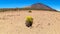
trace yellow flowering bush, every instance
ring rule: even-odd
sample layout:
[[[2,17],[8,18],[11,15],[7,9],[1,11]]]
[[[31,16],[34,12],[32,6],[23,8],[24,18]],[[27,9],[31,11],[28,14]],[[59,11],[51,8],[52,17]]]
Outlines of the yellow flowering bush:
[[[34,19],[30,16],[27,16],[26,19],[26,26],[28,27],[32,26],[33,20]]]

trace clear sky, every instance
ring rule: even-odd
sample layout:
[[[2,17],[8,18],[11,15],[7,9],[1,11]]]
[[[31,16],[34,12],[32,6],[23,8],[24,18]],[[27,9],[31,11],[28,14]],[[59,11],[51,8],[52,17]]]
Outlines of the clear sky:
[[[54,9],[59,10],[60,10],[60,0],[0,0],[0,8],[17,8],[15,7],[21,8],[22,7],[29,6],[35,3],[39,3],[39,2],[49,6]]]

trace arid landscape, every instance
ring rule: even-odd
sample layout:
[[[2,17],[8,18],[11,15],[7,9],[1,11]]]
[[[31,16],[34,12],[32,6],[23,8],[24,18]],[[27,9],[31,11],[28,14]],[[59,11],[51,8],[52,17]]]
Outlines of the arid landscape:
[[[31,6],[28,6],[28,7],[23,7],[23,8],[0,8],[0,34],[60,34],[60,12],[58,12],[58,11],[46,5],[41,3],[36,3],[31,5]],[[29,19],[26,21],[26,18],[27,16],[30,16],[30,19]],[[29,25],[32,24],[31,27]],[[26,26],[27,24],[28,26]],[[31,18],[32,17],[32,18]],[[27,22],[27,23],[26,22]]]
[[[29,10],[19,10],[17,11],[12,11],[0,12],[0,34],[60,34],[60,13],[58,12],[52,11],[38,10],[30,10],[33,12],[29,13]],[[25,22],[26,15],[27,16],[32,16],[33,18],[33,23],[32,27],[26,27]]]

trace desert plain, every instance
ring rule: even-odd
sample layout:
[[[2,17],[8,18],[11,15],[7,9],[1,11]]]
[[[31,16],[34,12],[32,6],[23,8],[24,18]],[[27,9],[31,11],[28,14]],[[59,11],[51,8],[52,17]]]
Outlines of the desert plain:
[[[60,34],[60,12],[51,11],[37,10],[30,10],[33,12],[29,13],[29,10],[18,10],[16,11],[12,11],[0,12],[0,34]],[[33,23],[32,27],[26,27],[25,20],[26,16],[32,16],[33,18]]]

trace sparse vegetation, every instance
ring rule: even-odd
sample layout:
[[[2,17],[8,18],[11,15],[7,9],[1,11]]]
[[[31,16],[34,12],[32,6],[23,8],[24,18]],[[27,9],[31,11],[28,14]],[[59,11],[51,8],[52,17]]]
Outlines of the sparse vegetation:
[[[55,10],[50,10],[39,8],[41,9],[31,8],[2,8],[4,9],[0,8],[0,12],[11,11],[23,10],[30,10],[29,12],[31,13],[32,11],[31,10],[42,10],[53,11],[57,11]]]

